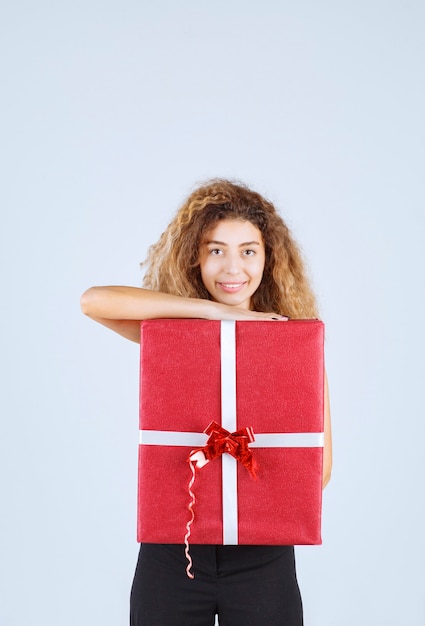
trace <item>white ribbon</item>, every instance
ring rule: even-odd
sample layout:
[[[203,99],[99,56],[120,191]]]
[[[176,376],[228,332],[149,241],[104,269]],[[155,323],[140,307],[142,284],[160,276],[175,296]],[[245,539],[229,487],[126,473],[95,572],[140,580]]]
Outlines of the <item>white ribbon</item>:
[[[221,393],[222,427],[232,433],[237,430],[236,406],[236,354],[235,321],[221,321]],[[222,463],[223,540],[223,545],[238,544],[237,460],[229,454],[225,453],[221,455]],[[324,447],[324,432],[313,433],[255,433],[255,441],[250,444],[251,448],[298,447]],[[204,433],[192,432],[148,430],[139,430],[140,444],[149,445],[158,445],[200,447],[205,445],[208,437]]]
[[[221,321],[221,338],[220,342],[221,358],[221,391],[222,427],[231,433],[237,431],[236,402],[236,325],[235,321]],[[238,545],[237,473],[237,460],[229,454],[221,454],[222,464],[222,492],[223,514],[223,545]]]
[[[324,439],[324,432],[310,433],[254,433],[256,440],[248,445],[252,448],[279,448],[284,447],[288,448],[299,447],[323,447]],[[170,431],[148,430],[139,430],[140,438],[139,443],[146,445],[159,445],[176,446],[203,447],[206,445],[208,437],[205,433],[193,432]]]

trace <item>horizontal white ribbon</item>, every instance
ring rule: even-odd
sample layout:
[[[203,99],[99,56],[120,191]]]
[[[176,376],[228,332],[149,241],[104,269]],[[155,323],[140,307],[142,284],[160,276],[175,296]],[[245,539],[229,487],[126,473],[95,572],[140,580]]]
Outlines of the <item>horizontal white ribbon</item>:
[[[206,444],[206,437],[205,433],[193,432],[165,431],[151,430],[139,430],[139,443],[147,445],[156,445],[179,446],[202,447]]]
[[[312,447],[323,447],[324,443],[324,433],[261,433],[259,434],[254,432],[255,441],[248,445],[252,448],[273,448],[282,447],[286,448],[301,447],[311,448]],[[204,433],[194,432],[167,431],[151,430],[140,430],[140,444],[151,445],[183,446],[194,447],[202,447],[206,445],[208,437]]]
[[[231,433],[237,431],[236,406],[236,354],[235,321],[221,321],[221,405],[222,413],[221,426]],[[238,544],[237,474],[237,460],[229,454],[225,453],[222,457],[223,542],[223,544]],[[314,433],[254,433],[255,441],[248,445],[252,448],[265,448],[324,447],[324,432]],[[208,438],[205,433],[172,431],[148,430],[143,429],[139,431],[140,444],[149,445],[156,445],[202,447],[206,444]]]

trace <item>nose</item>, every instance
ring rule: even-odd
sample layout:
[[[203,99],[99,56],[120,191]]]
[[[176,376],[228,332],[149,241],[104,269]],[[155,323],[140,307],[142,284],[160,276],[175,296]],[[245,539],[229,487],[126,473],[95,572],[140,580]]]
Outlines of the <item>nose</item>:
[[[224,269],[226,274],[232,275],[236,275],[240,273],[241,265],[241,260],[239,254],[227,254],[225,260],[225,265]]]

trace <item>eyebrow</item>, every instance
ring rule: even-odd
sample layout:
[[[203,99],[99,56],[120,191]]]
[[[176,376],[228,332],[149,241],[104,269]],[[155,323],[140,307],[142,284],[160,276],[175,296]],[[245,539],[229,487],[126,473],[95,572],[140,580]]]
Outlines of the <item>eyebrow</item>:
[[[229,245],[224,242],[222,242],[213,240],[209,240],[204,242],[205,245],[215,244],[216,245],[227,246]],[[246,242],[239,244],[239,247],[242,247],[255,245],[259,245],[261,244],[257,241],[249,241],[251,242]]]

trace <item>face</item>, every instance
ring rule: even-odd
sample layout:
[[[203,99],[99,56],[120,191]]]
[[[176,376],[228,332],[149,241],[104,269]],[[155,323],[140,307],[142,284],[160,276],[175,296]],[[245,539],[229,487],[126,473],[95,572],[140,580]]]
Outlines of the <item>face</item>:
[[[261,231],[249,221],[223,220],[205,234],[200,247],[200,267],[202,280],[213,300],[225,304],[249,309],[252,296],[257,289],[261,281],[265,263],[265,249]]]

